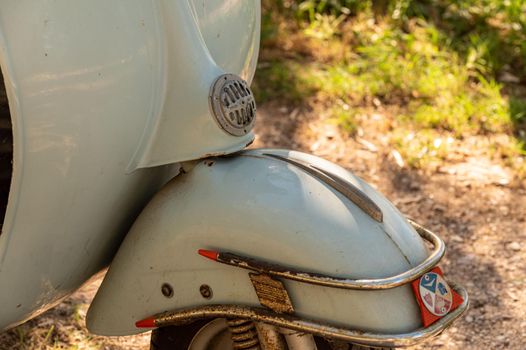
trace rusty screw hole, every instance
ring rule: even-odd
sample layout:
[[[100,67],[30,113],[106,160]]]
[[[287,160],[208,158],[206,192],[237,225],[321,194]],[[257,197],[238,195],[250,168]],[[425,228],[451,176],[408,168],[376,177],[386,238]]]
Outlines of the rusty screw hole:
[[[211,289],[209,285],[204,284],[200,286],[200,292],[203,298],[207,299],[211,299],[213,294]]]
[[[166,283],[164,283],[161,288],[161,291],[164,296],[168,298],[169,298],[173,297],[174,293],[173,288],[170,284]]]

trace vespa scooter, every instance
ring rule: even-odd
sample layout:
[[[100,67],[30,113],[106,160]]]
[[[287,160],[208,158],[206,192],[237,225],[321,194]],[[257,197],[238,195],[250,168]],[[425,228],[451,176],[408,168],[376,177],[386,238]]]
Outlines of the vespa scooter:
[[[256,67],[260,29],[260,3],[254,0],[125,0],[57,1],[0,0],[0,65],[3,77],[0,99],[0,223],[0,331],[12,328],[56,305],[99,271],[111,264],[87,315],[87,328],[100,335],[127,335],[152,330],[152,349],[345,349],[409,346],[441,333],[468,308],[468,297],[464,288],[445,279],[438,265],[446,248],[438,236],[406,218],[378,192],[351,172],[317,157],[294,151],[266,149],[243,150],[255,138],[252,129],[256,119],[256,105],[249,87]]]

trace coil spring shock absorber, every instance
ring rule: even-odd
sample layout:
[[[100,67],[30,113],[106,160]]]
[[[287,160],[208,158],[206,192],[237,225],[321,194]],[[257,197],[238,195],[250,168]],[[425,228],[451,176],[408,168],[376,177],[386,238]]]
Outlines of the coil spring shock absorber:
[[[227,322],[230,330],[233,342],[233,350],[261,350],[257,331],[254,324],[251,320],[241,319],[235,318],[237,319],[228,319]]]

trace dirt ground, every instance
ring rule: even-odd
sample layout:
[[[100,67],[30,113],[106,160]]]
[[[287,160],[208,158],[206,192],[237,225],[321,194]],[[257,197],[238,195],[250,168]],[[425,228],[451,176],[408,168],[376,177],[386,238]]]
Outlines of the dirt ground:
[[[437,233],[445,240],[447,247],[446,255],[441,265],[449,278],[457,281],[468,289],[471,305],[466,315],[452,327],[439,337],[415,349],[525,349],[526,338],[526,191],[522,185],[513,182],[511,174],[502,166],[491,162],[476,145],[486,140],[469,139],[456,149],[452,149],[447,162],[425,171],[408,169],[401,158],[387,146],[386,134],[389,121],[381,111],[373,111],[368,115],[363,116],[362,127],[354,139],[342,135],[335,125],[309,112],[297,110],[290,111],[284,106],[273,106],[260,112],[257,147],[282,147],[310,152],[340,164],[368,181],[388,197],[403,213]]]
[[[524,349],[526,334],[526,189],[513,181],[512,175],[501,165],[490,161],[477,145],[488,141],[477,138],[468,139],[451,151],[448,161],[426,170],[414,170],[407,167],[403,159],[389,148],[385,136],[387,118],[378,110],[364,116],[357,136],[352,138],[342,135],[336,126],[310,111],[291,110],[286,106],[267,104],[259,109],[257,137],[254,147],[271,147],[295,149],[315,154],[340,164],[368,181],[385,194],[407,215],[441,235],[449,248],[441,265],[448,277],[461,283],[468,289],[472,305],[465,316],[438,338],[412,349]],[[37,349],[148,349],[148,335],[123,338],[99,338],[88,335],[83,325],[86,309],[100,282],[100,278],[84,287],[57,307],[27,324],[0,336],[0,350]]]

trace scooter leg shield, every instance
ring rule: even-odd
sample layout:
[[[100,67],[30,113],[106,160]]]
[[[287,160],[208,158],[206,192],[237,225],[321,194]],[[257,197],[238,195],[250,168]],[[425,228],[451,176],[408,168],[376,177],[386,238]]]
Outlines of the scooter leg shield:
[[[124,335],[142,332],[136,325],[137,321],[165,311],[228,305],[252,308],[270,307],[298,318],[360,331],[392,334],[414,331],[422,326],[418,305],[408,280],[418,278],[410,272],[428,262],[430,254],[421,236],[393,205],[364,181],[346,170],[323,159],[293,151],[260,149],[242,152],[230,157],[209,158],[193,164],[187,172],[176,177],[159,192],[140,215],[119,250],[89,310],[87,324],[92,333],[107,335]],[[265,291],[254,277],[263,276],[279,282],[270,289],[282,293],[276,305],[265,303]],[[424,265],[425,272],[432,268]]]

